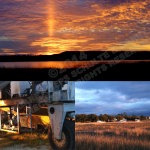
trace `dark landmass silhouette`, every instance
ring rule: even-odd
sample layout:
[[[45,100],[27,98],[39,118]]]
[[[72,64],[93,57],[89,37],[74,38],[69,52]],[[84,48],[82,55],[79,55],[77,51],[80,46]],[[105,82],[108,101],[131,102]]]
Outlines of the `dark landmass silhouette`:
[[[48,55],[1,55],[0,58],[0,62],[12,62],[29,61],[77,61],[94,60],[114,60],[112,59],[120,60],[124,59],[129,60],[150,60],[150,52],[148,51],[116,51],[118,52],[112,51],[73,51],[69,52],[64,52],[60,54]]]
[[[67,80],[78,81],[76,80],[83,81],[89,80],[100,81],[149,81],[150,79],[150,72],[149,70],[150,62],[139,62],[141,63],[137,63],[117,64],[99,64],[92,66],[94,67],[86,68],[78,68],[62,69],[58,69],[54,68],[50,69],[33,69],[23,68],[18,69],[0,68],[0,74],[1,80],[4,80],[9,81],[10,79],[15,81],[26,80],[41,81],[41,79],[46,80]]]

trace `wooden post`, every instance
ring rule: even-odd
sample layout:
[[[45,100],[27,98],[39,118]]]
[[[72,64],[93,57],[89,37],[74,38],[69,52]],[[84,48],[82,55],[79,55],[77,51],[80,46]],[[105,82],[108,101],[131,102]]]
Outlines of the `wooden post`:
[[[13,115],[14,113],[14,105],[13,107]]]
[[[32,104],[30,104],[30,121],[31,133],[32,131]]]
[[[17,119],[18,129],[18,133],[20,133],[20,118],[19,109],[19,105],[17,103]]]
[[[1,129],[1,117],[2,111],[0,109],[0,131]]]
[[[11,106],[9,107],[10,109],[10,119],[12,119],[12,117]]]

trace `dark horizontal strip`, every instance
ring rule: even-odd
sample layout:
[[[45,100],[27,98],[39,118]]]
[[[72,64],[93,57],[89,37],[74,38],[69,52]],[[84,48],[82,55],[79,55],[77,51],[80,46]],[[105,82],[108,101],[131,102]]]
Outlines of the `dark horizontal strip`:
[[[145,81],[149,80],[150,82],[150,72],[149,70],[150,62],[138,62],[136,63],[121,63],[117,64],[113,63],[107,64],[98,64],[88,68],[83,68],[63,69],[58,69],[52,68],[54,69],[26,69],[28,68],[20,69],[11,69],[1,68],[0,70],[0,74],[1,80],[10,81],[8,80],[13,80],[17,81],[17,80],[21,81],[22,80],[26,81],[29,80],[33,81],[50,80],[68,80],[77,81],[75,80],[84,81],[88,80],[101,81]]]
[[[61,69],[78,68],[89,68],[99,64],[125,64],[129,63],[131,64],[136,63],[140,63],[145,62],[150,63],[150,60],[95,60],[91,61],[46,61],[30,62],[0,62],[0,68],[15,68],[17,69],[22,68],[41,69],[39,68],[44,69],[48,68],[48,69],[52,68]]]
[[[19,62],[36,61],[78,61],[102,60],[122,60],[126,59],[127,60],[150,60],[150,52],[148,51],[116,51],[118,52],[110,51],[80,51],[76,52],[78,51],[73,51],[71,52],[64,52],[60,54],[50,55],[37,55],[39,56],[24,55],[0,56],[0,62]]]

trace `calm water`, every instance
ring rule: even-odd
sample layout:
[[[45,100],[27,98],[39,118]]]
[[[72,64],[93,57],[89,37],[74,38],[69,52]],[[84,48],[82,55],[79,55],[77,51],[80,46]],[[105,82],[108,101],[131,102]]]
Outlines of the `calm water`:
[[[146,62],[150,62],[150,60],[121,60],[113,61],[109,61],[105,60],[107,61],[72,61],[74,62],[68,61],[44,61],[38,62],[40,61],[34,62],[0,62],[0,68],[57,68],[61,69],[68,68],[80,68],[91,67],[97,64],[103,64],[120,63],[131,63]]]
[[[77,67],[79,68],[90,67],[94,65],[100,63],[98,62],[92,62],[86,61],[82,62],[78,61],[74,62],[56,61],[44,61],[42,62],[0,62],[0,68],[57,68],[61,69],[66,68],[77,68]]]

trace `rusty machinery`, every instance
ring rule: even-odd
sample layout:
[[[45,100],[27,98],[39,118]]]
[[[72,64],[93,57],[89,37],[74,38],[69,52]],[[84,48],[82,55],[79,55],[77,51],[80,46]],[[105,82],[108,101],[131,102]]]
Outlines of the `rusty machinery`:
[[[5,107],[9,108],[9,122],[8,127],[9,129],[10,125],[16,124],[17,126],[17,130],[18,134],[21,130],[20,119],[20,114],[21,114],[20,110],[22,105],[26,105],[26,113],[30,118],[30,128],[32,132],[32,112],[37,110],[33,107],[38,104],[38,106],[43,106],[43,104],[47,106],[48,114],[50,122],[48,134],[51,149],[58,150],[71,150],[75,149],[75,122],[73,121],[75,117],[75,83],[71,81],[0,81],[0,130],[5,130],[2,127],[2,111]],[[16,117],[13,116],[12,112],[16,112]],[[28,114],[27,110],[29,110]],[[66,118],[71,118],[69,119]]]

